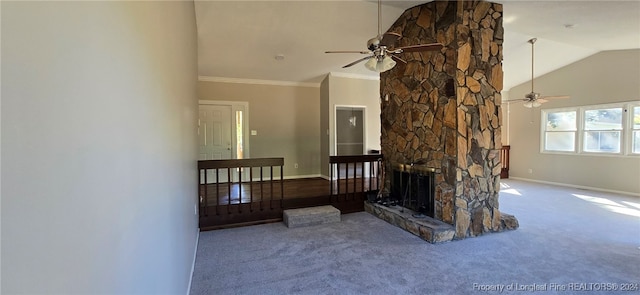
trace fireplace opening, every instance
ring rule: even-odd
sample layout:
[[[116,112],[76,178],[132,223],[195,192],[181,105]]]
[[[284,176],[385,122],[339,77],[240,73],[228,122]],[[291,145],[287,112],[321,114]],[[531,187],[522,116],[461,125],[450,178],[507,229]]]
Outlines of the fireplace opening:
[[[391,181],[390,196],[390,203],[406,208],[418,213],[417,217],[424,215],[434,218],[435,214],[435,170],[432,168],[428,168],[422,165],[402,165],[394,165]]]

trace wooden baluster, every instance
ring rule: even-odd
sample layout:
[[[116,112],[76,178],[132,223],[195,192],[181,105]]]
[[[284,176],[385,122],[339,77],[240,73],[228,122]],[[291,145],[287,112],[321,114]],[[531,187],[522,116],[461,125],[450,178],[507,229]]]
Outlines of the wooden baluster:
[[[284,201],[284,187],[283,170],[283,165],[281,165],[280,168],[280,184],[281,188],[280,199],[280,208],[284,208],[284,204],[283,199]]]
[[[228,183],[227,181],[228,191],[228,214],[231,214],[231,196],[232,190],[231,173],[231,169],[229,168],[227,168],[227,177]]]
[[[250,212],[253,212],[252,206],[253,202],[253,167],[248,167],[250,171],[249,183],[250,187]]]
[[[336,202],[339,202],[340,190],[341,171],[341,167],[340,163],[336,163],[337,169],[337,187]]]
[[[274,195],[273,188],[273,166],[270,166],[270,203],[270,209],[273,210],[273,199]]]
[[[242,204],[244,203],[242,199],[242,193],[243,189],[242,184],[242,168],[241,166],[236,168],[238,172],[239,181],[238,184],[238,189],[239,203],[238,207],[239,209],[239,213],[242,213]]]
[[[262,212],[263,208],[263,199],[264,195],[263,182],[263,168],[264,167],[260,166],[260,209]]]
[[[207,169],[204,169],[204,195],[205,195],[204,199],[204,203],[205,207],[204,210],[205,216],[208,216],[208,202],[207,200],[208,196],[207,177]]]
[[[353,185],[352,200],[355,200],[356,196],[357,188],[357,166],[358,162],[353,162]]]
[[[361,162],[361,191],[364,195],[365,189],[365,162]]]
[[[369,183],[368,190],[373,190],[373,178],[374,172],[373,174],[375,162],[371,161],[370,163],[369,161],[369,172],[368,177],[369,175]]]
[[[215,181],[216,189],[216,215],[220,215],[219,210],[220,195],[219,182],[219,169],[216,169],[215,173],[216,177],[216,183]]]

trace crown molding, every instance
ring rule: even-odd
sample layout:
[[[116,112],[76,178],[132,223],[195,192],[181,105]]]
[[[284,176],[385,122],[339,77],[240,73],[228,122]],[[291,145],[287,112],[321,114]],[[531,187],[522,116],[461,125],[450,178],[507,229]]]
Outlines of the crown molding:
[[[320,87],[320,83],[304,82],[283,81],[273,80],[246,79],[238,78],[218,77],[204,76],[198,76],[198,81],[213,82],[228,83],[247,84],[264,85],[285,86],[308,87]]]
[[[379,81],[381,77],[377,76],[372,76],[360,74],[351,73],[335,72],[330,72],[329,75],[331,76],[345,78],[359,79],[370,80]]]

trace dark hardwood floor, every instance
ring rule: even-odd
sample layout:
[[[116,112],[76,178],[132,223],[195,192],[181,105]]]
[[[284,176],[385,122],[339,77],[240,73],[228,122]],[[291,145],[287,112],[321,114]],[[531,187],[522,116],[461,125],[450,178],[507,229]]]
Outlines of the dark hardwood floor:
[[[226,182],[217,184],[200,185],[200,196],[206,196],[206,205],[210,206],[219,205],[256,203],[274,201],[280,200],[282,188],[284,191],[283,196],[284,200],[322,197],[331,196],[331,184],[333,187],[333,194],[341,194],[368,191],[370,187],[377,188],[377,178],[354,178],[346,180],[334,181],[330,184],[330,181],[322,178],[305,178],[303,179],[296,179],[284,180],[281,186],[280,181],[264,182],[242,183],[242,185],[235,183],[230,184]]]

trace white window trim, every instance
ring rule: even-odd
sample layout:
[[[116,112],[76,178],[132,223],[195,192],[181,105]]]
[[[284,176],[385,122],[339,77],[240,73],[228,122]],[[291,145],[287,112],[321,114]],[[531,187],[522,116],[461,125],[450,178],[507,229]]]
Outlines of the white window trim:
[[[579,136],[580,128],[579,126],[580,114],[576,107],[572,107],[568,108],[544,109],[541,110],[540,143],[540,153],[550,154],[573,155],[577,153],[578,149],[578,145],[580,144]],[[574,145],[574,151],[566,151],[546,150],[546,133],[547,113],[564,112],[569,112],[571,111],[576,111],[576,128],[575,132]]]
[[[628,101],[624,102],[603,104],[582,106],[547,109],[541,109],[540,132],[540,153],[545,154],[574,155],[607,157],[640,157],[640,153],[632,153],[633,143],[633,118],[632,113],[633,107],[640,107],[640,101]],[[593,152],[585,151],[583,145],[584,141],[585,123],[583,119],[585,111],[597,109],[605,109],[608,108],[623,108],[622,121],[622,125],[620,147],[620,152],[616,153],[604,152]],[[546,141],[546,126],[548,113],[563,112],[576,111],[576,126],[575,147],[574,151],[550,151],[545,149]]]
[[[625,143],[626,118],[625,119],[626,112],[624,111],[628,103],[613,103],[611,104],[592,105],[588,106],[578,107],[581,119],[579,122],[579,132],[581,132],[580,137],[579,143],[580,143],[579,149],[579,153],[587,155],[599,155],[620,156],[625,155]],[[590,110],[609,109],[614,108],[622,108],[622,116],[621,123],[623,129],[619,130],[621,135],[620,142],[620,152],[592,152],[584,150],[584,133],[588,130],[585,130],[586,125],[584,121],[584,116],[585,112]]]
[[[640,107],[640,101],[634,102],[628,102],[626,110],[622,116],[627,116],[627,128],[625,132],[625,138],[628,139],[625,146],[625,155],[637,157],[640,156],[640,153],[633,153],[633,131],[634,131],[633,127],[634,123],[633,108],[636,107]],[[635,129],[639,131],[640,129]]]

